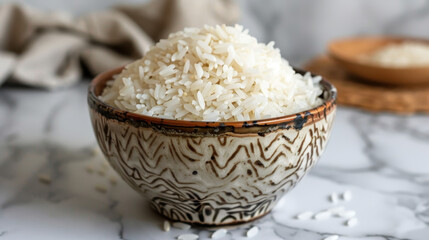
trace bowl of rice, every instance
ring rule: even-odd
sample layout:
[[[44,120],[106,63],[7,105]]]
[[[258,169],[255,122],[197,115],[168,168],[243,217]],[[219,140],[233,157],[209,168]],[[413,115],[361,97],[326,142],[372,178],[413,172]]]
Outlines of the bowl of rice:
[[[148,51],[144,57],[126,66],[100,74],[89,85],[88,100],[91,120],[99,146],[109,162],[128,184],[150,201],[154,209],[171,220],[206,225],[223,225],[250,221],[270,212],[282,195],[294,187],[298,182],[315,164],[322,153],[329,138],[336,108],[336,89],[328,82],[319,77],[293,69],[272,43],[266,44],[260,43],[239,25],[233,26],[222,25],[199,28],[187,28],[160,41]]]
[[[335,40],[328,45],[330,56],[342,67],[352,74],[358,76],[358,80],[363,80],[369,82],[388,85],[405,86],[420,85],[429,83],[429,40],[405,37],[375,36],[359,37]]]

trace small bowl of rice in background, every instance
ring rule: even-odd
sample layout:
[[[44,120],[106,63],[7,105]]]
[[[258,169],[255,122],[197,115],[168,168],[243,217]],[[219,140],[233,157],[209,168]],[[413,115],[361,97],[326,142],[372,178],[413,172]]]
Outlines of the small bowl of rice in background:
[[[266,214],[273,208],[283,194],[292,189],[317,161],[324,149],[329,138],[335,114],[336,89],[321,77],[294,70],[273,45],[260,43],[239,25],[233,26],[222,25],[199,28],[187,28],[160,41],[148,51],[144,57],[126,66],[101,74],[94,79],[89,87],[88,100],[91,119],[98,143],[109,162],[127,183],[149,200],[151,204],[158,212],[171,220],[206,225],[223,225],[250,221]]]
[[[418,85],[429,84],[429,40],[405,37],[375,36],[370,36],[366,37],[359,37],[335,40],[328,45],[330,56],[342,67],[350,73],[360,77],[358,80],[380,84],[399,86],[414,86]]]

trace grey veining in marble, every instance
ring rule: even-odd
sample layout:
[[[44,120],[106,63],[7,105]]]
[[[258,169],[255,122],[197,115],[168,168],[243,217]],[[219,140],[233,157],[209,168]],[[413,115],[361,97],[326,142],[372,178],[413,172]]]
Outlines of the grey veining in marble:
[[[110,168],[106,168],[103,157],[94,150],[96,145],[88,116],[86,102],[86,87],[89,82],[85,81],[72,88],[54,92],[9,87],[0,89],[0,239],[173,239],[184,232],[192,232],[199,235],[201,239],[207,239],[213,230],[194,228],[188,231],[174,229],[166,234],[161,228],[164,219],[152,211],[145,200],[126,185]],[[297,187],[284,197],[272,213],[256,222],[246,225],[231,227],[226,239],[246,239],[244,234],[251,224],[259,227],[261,232],[253,239],[321,239],[332,234],[338,234],[343,239],[379,240],[384,239],[429,239],[429,116],[419,115],[406,117],[387,114],[371,114],[347,108],[339,108],[331,139],[326,151],[319,163]],[[344,226],[345,219],[336,218],[320,221],[312,220],[300,221],[294,218],[298,213],[308,210],[315,212],[334,206],[327,198],[333,192],[341,193],[346,190],[352,190],[353,200],[337,204],[356,211],[359,222],[354,228]],[[51,184],[46,184],[38,178],[47,175],[52,179]],[[117,184],[110,183],[113,178]]]

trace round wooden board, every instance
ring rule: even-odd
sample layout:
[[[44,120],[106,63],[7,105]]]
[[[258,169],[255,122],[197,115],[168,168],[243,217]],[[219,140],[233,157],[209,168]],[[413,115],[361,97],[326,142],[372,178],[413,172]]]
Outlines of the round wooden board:
[[[321,56],[310,61],[304,68],[312,73],[320,75],[335,85],[338,91],[338,97],[337,102],[342,105],[353,106],[372,111],[388,111],[396,113],[406,114],[419,113],[417,112],[429,113],[429,85],[422,85],[414,87],[400,87],[381,85],[368,83],[356,77],[350,75],[327,56]]]

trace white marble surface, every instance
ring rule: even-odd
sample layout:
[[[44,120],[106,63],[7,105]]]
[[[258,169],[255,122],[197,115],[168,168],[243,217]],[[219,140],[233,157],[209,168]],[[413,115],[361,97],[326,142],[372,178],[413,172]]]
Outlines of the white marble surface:
[[[86,86],[89,82],[85,81],[72,88],[53,92],[31,89],[7,87],[0,89],[0,240],[23,239],[133,239],[172,239],[186,232],[192,232],[199,235],[201,239],[208,239],[212,230],[196,228],[187,231],[175,229],[167,233],[161,230],[163,218],[152,211],[146,202],[121,180],[114,186],[108,180],[117,175],[109,168],[105,177],[96,172],[103,169],[103,157],[92,151],[96,145],[87,112],[86,97]],[[376,240],[389,239],[429,239],[429,116],[421,115],[405,117],[384,114],[376,115],[348,108],[339,108],[331,139],[321,160],[296,188],[286,195],[271,214],[251,224],[232,227],[225,239],[245,239],[244,234],[251,225],[259,226],[261,230],[254,239],[321,239],[332,234],[338,234],[343,239]],[[301,221],[294,219],[295,215],[305,210],[318,211],[334,206],[327,198],[333,192],[342,192],[348,189],[353,192],[353,200],[338,203],[356,211],[359,224],[352,228],[344,226],[344,219],[334,218],[322,221],[311,220]],[[40,174],[50,176],[53,180],[49,185],[39,181]],[[97,192],[96,187],[106,187],[107,193]],[[88,165],[97,171],[91,173],[87,172]]]

